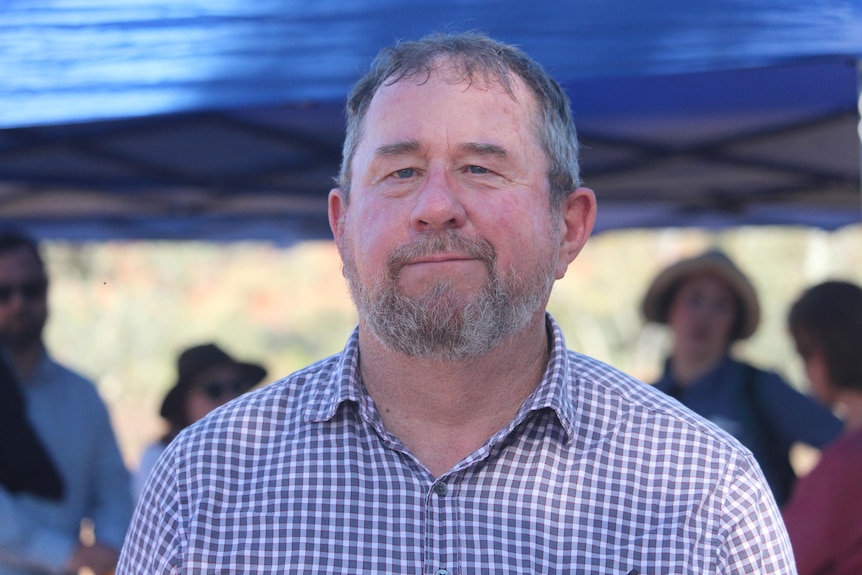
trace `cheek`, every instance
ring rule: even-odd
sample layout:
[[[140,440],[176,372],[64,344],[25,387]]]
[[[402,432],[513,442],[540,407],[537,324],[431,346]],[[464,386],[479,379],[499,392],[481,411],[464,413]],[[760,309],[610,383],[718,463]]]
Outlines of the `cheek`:
[[[468,219],[476,234],[490,242],[497,251],[498,263],[502,265],[533,263],[540,259],[555,258],[560,246],[559,233],[554,227],[549,206],[531,201],[520,201],[516,199],[508,198],[497,203],[481,199],[471,205],[468,211]]]
[[[729,336],[735,322],[735,313],[731,311],[726,312],[716,312],[715,322],[719,332],[724,335]]]
[[[689,315],[686,307],[682,305],[677,301],[673,301],[668,310],[668,324],[670,327],[675,329],[680,328],[688,323]]]
[[[207,414],[213,409],[219,405],[215,402],[210,400],[195,393],[189,396],[186,405],[186,414],[190,423],[193,423]]]
[[[805,362],[805,370],[813,393],[820,401],[828,404],[831,403],[831,395],[830,388],[828,384],[828,377],[823,362],[819,361],[815,358],[811,358]]]
[[[351,205],[342,225],[342,235],[340,248],[345,255],[351,255],[358,262],[375,257],[377,252],[381,251],[388,238],[393,235],[395,215],[377,206],[365,206],[361,204]]]

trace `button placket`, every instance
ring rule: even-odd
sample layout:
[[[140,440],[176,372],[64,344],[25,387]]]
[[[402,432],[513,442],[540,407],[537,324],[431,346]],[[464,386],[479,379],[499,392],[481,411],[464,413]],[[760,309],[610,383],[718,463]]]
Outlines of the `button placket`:
[[[426,487],[425,538],[426,545],[425,552],[425,573],[437,575],[450,575],[457,571],[459,557],[458,534],[460,530],[459,523],[459,509],[456,484],[450,485],[446,480],[439,480]]]

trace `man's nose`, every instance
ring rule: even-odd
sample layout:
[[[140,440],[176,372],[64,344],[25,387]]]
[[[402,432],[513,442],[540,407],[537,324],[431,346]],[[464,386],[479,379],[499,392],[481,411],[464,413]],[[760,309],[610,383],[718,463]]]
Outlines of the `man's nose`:
[[[411,215],[411,225],[418,231],[444,230],[461,227],[465,224],[467,216],[465,208],[450,177],[443,168],[430,170],[428,176],[418,191],[416,202]]]

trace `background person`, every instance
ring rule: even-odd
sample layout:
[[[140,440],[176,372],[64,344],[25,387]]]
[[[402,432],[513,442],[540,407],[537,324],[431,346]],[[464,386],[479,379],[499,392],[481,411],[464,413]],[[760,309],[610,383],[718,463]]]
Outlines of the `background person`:
[[[160,410],[160,416],[168,422],[168,430],[158,441],[147,447],[142,456],[138,469],[133,478],[134,495],[138,498],[153,467],[165,448],[183,429],[202,418],[211,411],[244,393],[262,381],[267,372],[261,365],[237,361],[214,343],[207,343],[185,349],[178,357],[177,368],[177,381],[164,397]]]
[[[788,319],[789,329],[802,359],[814,396],[826,406],[837,408],[844,421],[844,434],[823,451],[815,468],[797,483],[790,500],[782,511],[793,547],[800,575],[854,575],[862,573],[862,352],[862,289],[854,284],[841,281],[828,281],[810,288],[792,305]]]
[[[669,325],[673,338],[672,349],[655,387],[677,399],[686,406],[728,431],[752,451],[760,465],[779,505],[786,501],[796,478],[790,459],[790,450],[797,441],[821,449],[841,432],[841,423],[830,411],[786,383],[777,373],[760,369],[732,357],[732,344],[752,335],[758,326],[760,315],[758,298],[751,282],[725,254],[714,249],[704,253],[675,263],[658,274],[646,292],[642,305],[643,314],[647,320]]]
[[[0,236],[0,342],[7,346],[18,377],[27,418],[62,479],[62,495],[58,498],[0,487],[0,575],[30,575],[49,573],[74,573],[86,566],[98,575],[110,572],[115,565],[132,512],[129,474],[121,457],[106,408],[92,383],[54,361],[47,351],[42,339],[42,332],[48,317],[47,293],[48,277],[36,243],[25,235],[5,233]],[[95,543],[84,545],[79,538],[83,519],[93,521]]]
[[[9,494],[26,492],[57,501],[62,500],[64,493],[64,483],[59,471],[28,418],[21,385],[4,345],[0,344],[0,485]]]
[[[476,34],[434,36],[384,49],[348,97],[348,123],[339,188],[330,191],[328,216],[360,322],[342,352],[223,406],[186,430],[167,447],[144,491],[118,566],[118,575],[243,571],[261,573],[590,573],[793,573],[792,556],[781,518],[757,464],[747,450],[659,392],[595,360],[567,350],[561,331],[545,309],[555,279],[562,278],[590,235],[596,212],[595,195],[579,183],[576,139],[568,100],[560,86],[520,50]]]

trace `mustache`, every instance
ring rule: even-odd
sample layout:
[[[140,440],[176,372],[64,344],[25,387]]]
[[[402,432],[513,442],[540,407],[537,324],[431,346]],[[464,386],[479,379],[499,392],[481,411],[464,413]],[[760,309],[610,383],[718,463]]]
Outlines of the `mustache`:
[[[387,270],[392,278],[396,278],[403,266],[412,261],[441,253],[455,253],[479,260],[484,264],[490,273],[495,269],[497,256],[496,251],[490,243],[481,238],[471,238],[452,230],[430,234],[423,234],[408,242],[397,247],[388,257],[386,261]]]

